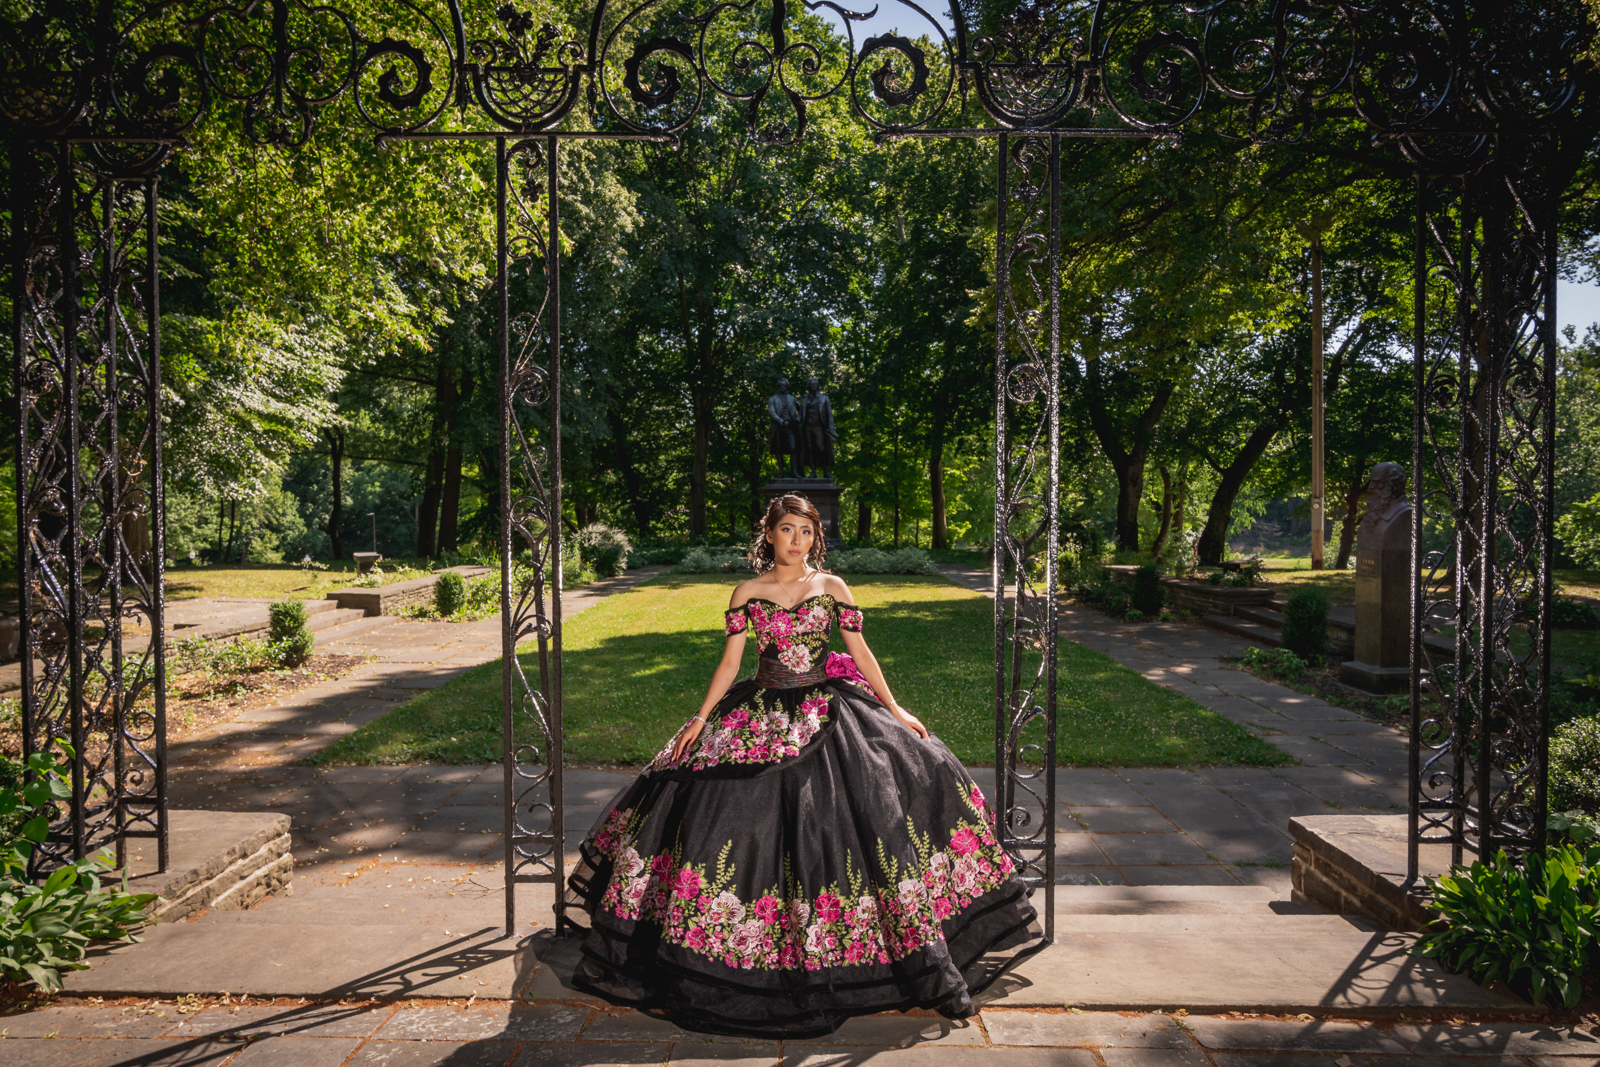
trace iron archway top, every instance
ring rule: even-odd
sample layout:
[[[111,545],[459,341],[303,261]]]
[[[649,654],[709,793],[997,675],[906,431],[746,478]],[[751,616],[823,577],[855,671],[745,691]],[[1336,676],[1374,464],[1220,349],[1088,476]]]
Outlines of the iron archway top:
[[[12,137],[101,142],[100,154],[123,168],[157,163],[220,102],[239,109],[251,140],[292,148],[307,140],[324,106],[348,96],[361,123],[382,138],[425,136],[444,128],[521,135],[585,128],[586,134],[673,137],[687,129],[713,94],[744,104],[749,134],[772,145],[802,140],[812,107],[837,96],[878,137],[1083,129],[1176,133],[1205,111],[1219,112],[1236,135],[1259,141],[1302,140],[1327,121],[1353,124],[1401,144],[1417,163],[1456,169],[1478,139],[1545,128],[1577,98],[1586,29],[1561,6],[1546,4],[1217,0],[1203,4],[1153,0],[1026,0],[975,34],[959,2],[951,5],[952,33],[917,0],[888,0],[912,28],[857,40],[854,25],[880,9],[840,0],[644,0],[625,7],[598,0],[585,32],[568,33],[506,0],[480,19],[459,0],[403,0],[385,20],[315,0],[248,0],[235,4],[164,0],[140,4],[62,5],[33,0],[29,16],[11,22],[0,46],[0,121]],[[845,40],[821,31],[815,16],[825,9],[841,18]]]

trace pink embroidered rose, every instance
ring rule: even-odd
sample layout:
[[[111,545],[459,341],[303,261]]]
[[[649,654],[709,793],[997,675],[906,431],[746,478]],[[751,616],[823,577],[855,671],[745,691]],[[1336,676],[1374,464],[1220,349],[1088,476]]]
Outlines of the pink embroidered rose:
[[[781,900],[768,893],[757,900],[754,907],[754,914],[763,924],[771,924],[777,921],[783,910]]]
[[[821,894],[815,900],[815,914],[819,922],[826,923],[838,922],[842,915],[843,910],[839,898],[831,894]]]
[[[664,853],[656,856],[651,860],[650,869],[652,876],[657,879],[666,879],[670,877],[674,869],[674,862],[670,855]]]
[[[636,850],[630,846],[623,851],[616,864],[618,870],[631,879],[644,871],[644,863]]]
[[[730,925],[743,921],[745,914],[745,908],[735,895],[730,892],[724,891],[715,898],[709,911],[708,916],[711,921],[720,925]]]
[[[838,610],[839,621],[841,629],[845,630],[862,631],[864,620],[862,612],[856,608],[841,606]]]
[[[781,649],[778,656],[779,661],[788,669],[795,672],[804,672],[810,670],[812,662],[810,654],[804,646],[799,644],[792,644]]]
[[[948,918],[954,911],[953,905],[948,897],[941,896],[932,899],[932,907],[935,917],[941,920]]]
[[[766,632],[773,637],[782,638],[791,636],[795,631],[795,624],[793,618],[786,612],[782,610],[772,612],[766,619],[765,624]]]
[[[699,951],[705,949],[707,940],[705,928],[701,927],[692,927],[684,937],[684,943],[686,947]]]
[[[678,871],[673,882],[673,889],[677,896],[686,900],[693,900],[699,892],[701,881],[701,877],[687,866]]]
[[[748,625],[748,618],[743,609],[736,609],[725,614],[725,632],[728,636],[744,632]]]
[[[750,721],[750,714],[747,709],[739,708],[724,715],[720,723],[723,727],[731,729],[738,729],[746,726]]]
[[[982,808],[986,807],[986,799],[980,787],[973,784],[969,794],[969,799],[975,807]]]
[[[977,851],[981,843],[977,835],[969,828],[963,827],[955,832],[950,838],[950,848],[960,856],[968,856]]]

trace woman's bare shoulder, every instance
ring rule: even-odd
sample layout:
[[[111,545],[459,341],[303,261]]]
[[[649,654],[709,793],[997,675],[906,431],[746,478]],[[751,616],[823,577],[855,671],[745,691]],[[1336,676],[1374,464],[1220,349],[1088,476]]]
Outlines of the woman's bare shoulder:
[[[758,594],[764,585],[760,578],[753,578],[742,582],[736,586],[730,599],[729,611],[743,606],[752,597]]]
[[[821,591],[830,595],[836,600],[849,604],[853,604],[852,594],[848,586],[842,578],[832,573],[826,573],[822,576],[822,586]]]

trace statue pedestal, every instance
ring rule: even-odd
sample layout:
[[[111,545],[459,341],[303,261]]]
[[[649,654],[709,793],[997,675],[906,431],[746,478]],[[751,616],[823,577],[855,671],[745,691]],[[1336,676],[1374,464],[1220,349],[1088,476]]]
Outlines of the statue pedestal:
[[[832,478],[777,478],[760,487],[758,491],[763,502],[763,510],[773,498],[786,494],[795,494],[806,498],[816,507],[822,519],[824,540],[830,550],[842,547],[843,543],[839,528],[840,497],[842,490]]]
[[[1341,682],[1373,694],[1397,693],[1409,689],[1411,644],[1411,509],[1400,494],[1377,500],[1375,489],[1367,507],[1384,509],[1364,518],[1358,537],[1355,596],[1354,658],[1341,667]],[[1379,469],[1374,469],[1374,485],[1379,485]]]

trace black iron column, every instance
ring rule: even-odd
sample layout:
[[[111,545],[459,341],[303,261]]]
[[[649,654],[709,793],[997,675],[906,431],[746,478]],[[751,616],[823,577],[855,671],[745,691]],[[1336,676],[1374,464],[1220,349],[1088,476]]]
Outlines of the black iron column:
[[[1413,757],[1409,874],[1416,877],[1420,843],[1449,844],[1452,858],[1542,847],[1545,838],[1553,530],[1556,219],[1543,165],[1544,140],[1506,138],[1477,169],[1461,177],[1418,178],[1416,282],[1413,560]]]
[[[1042,885],[1046,941],[1053,940],[1057,604],[1057,557],[1059,549],[1060,137],[1007,134],[999,137],[997,182],[995,468],[996,478],[995,539],[992,572],[996,605],[995,685],[996,811],[1000,840],[1031,890]]]

